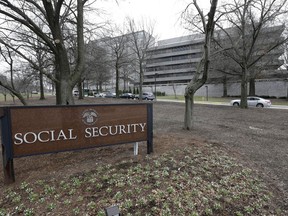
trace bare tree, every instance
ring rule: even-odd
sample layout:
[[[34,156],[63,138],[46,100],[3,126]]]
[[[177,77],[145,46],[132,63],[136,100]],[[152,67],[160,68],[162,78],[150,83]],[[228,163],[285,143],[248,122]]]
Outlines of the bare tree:
[[[215,47],[212,51],[218,54],[217,55],[213,55],[211,60],[211,64],[212,70],[208,78],[211,81],[223,82],[223,96],[227,96],[227,81],[236,82],[241,80],[242,75],[242,71],[241,66],[238,61],[234,61],[240,58],[235,54],[235,49],[237,49],[237,53],[241,53],[242,46],[238,43],[239,47],[234,47],[230,40],[226,37],[222,30],[218,32],[215,32],[214,37]],[[256,95],[255,80],[263,77],[266,71],[271,71],[275,70],[280,67],[284,62],[278,58],[283,54],[283,50],[278,46],[265,55],[260,58],[255,64],[250,66],[247,77],[247,81],[249,84],[249,95]],[[267,49],[267,46],[271,47],[279,43],[279,41],[282,41],[281,33],[283,32],[283,26],[276,26],[274,27],[266,28],[258,37],[258,39],[254,47],[254,50],[249,61],[251,62],[263,54],[263,49]],[[233,42],[239,38],[236,30],[235,35],[230,39],[234,38]],[[224,29],[232,35],[231,30],[233,29]]]
[[[135,82],[133,75],[134,74],[136,70],[135,65],[134,66],[132,59],[129,64],[124,65],[123,69],[120,74],[120,79],[124,80],[123,81],[124,86],[123,87],[123,92],[127,92],[128,91],[130,92],[128,88],[129,86],[128,84],[131,82]]]
[[[208,79],[211,81],[215,81],[221,83],[223,83],[223,97],[227,97],[228,95],[227,89],[228,81],[228,80],[232,82],[236,82],[241,79],[241,75],[239,71],[241,71],[241,68],[230,59],[229,57],[225,56],[224,52],[221,48],[217,47],[216,49],[214,46],[213,51],[220,49],[220,52],[214,52],[218,54],[216,55],[212,55],[211,58],[211,71],[209,74]]]
[[[218,26],[222,30],[217,32],[222,35],[218,38],[222,38],[222,40],[218,41],[218,45],[223,49],[224,47],[224,55],[228,57],[237,65],[236,67],[240,69],[241,83],[241,108],[247,108],[248,81],[251,79],[252,83],[251,88],[253,92],[253,80],[255,80],[255,75],[252,70],[257,64],[261,64],[260,62],[263,57],[270,53],[286,41],[287,39],[279,37],[280,36],[284,28],[273,29],[273,23],[280,22],[279,18],[284,14],[287,14],[287,0],[232,0],[224,4],[222,13],[223,17],[223,21],[230,28],[224,28],[219,21]],[[229,44],[230,49],[222,44]],[[223,38],[225,38],[225,43],[223,39]]]
[[[56,72],[54,78],[56,85],[56,104],[74,104],[72,93],[72,90],[83,70],[84,62],[84,40],[83,31],[84,27],[83,8],[87,0],[78,0],[75,6],[72,1],[67,2],[63,0],[48,1],[48,0],[37,1],[27,0],[12,1],[8,0],[0,0],[0,11],[2,22],[2,29],[11,37],[2,38],[2,42],[8,45],[16,51],[21,52],[21,48],[24,46],[22,41],[18,41],[19,36],[23,33],[23,29],[33,32],[35,38],[40,38],[42,44],[53,54]],[[74,34],[77,35],[77,64],[72,69],[69,61],[66,41],[68,35],[66,29],[74,29]],[[29,54],[22,50],[22,55]],[[38,26],[40,22],[42,26]]]
[[[209,68],[210,62],[210,58],[211,42],[214,30],[215,24],[214,19],[216,11],[218,0],[212,0],[209,12],[207,18],[203,12],[198,5],[196,0],[193,0],[193,3],[190,3],[186,8],[187,15],[189,16],[190,14],[188,10],[191,5],[194,5],[198,13],[197,17],[192,17],[192,21],[193,20],[197,19],[201,21],[202,29],[204,36],[204,44],[203,55],[201,60],[198,64],[196,71],[192,79],[188,84],[185,90],[185,108],[184,125],[184,129],[188,130],[192,129],[193,122],[194,94],[200,87],[204,85],[207,79]],[[188,18],[190,17],[185,17]]]
[[[44,90],[44,75],[47,74],[47,77],[52,77],[52,75],[49,70],[46,69],[49,68],[52,66],[53,66],[53,60],[51,54],[46,51],[42,44],[39,40],[35,41],[32,40],[30,51],[31,52],[35,53],[35,61],[32,62],[34,63],[31,63],[32,59],[28,62],[30,62],[30,66],[32,69],[32,70],[34,77],[39,80],[39,84],[40,100],[44,100],[45,99]]]
[[[15,60],[20,61],[27,61],[30,67],[30,72],[26,75],[33,77],[38,81],[39,87],[36,88],[40,90],[40,100],[45,99],[44,94],[44,73],[47,77],[52,78],[51,74],[49,70],[46,69],[50,68],[53,64],[52,54],[48,51],[39,37],[34,37],[34,33],[26,29],[18,30],[19,35],[13,37],[13,41],[22,41],[17,45],[14,43],[7,43],[7,37],[9,40],[9,36],[5,32],[7,31],[2,31],[1,34],[0,43],[7,47],[14,52],[14,56]],[[54,81],[56,80],[51,80]]]
[[[154,25],[150,22],[141,21],[139,25],[137,25],[133,19],[129,18],[128,19],[129,31],[132,37],[131,38],[131,48],[133,51],[136,57],[135,58],[137,64],[139,76],[139,95],[140,95],[139,99],[142,100],[142,89],[144,77],[145,62],[148,57],[147,54],[148,49],[154,46],[155,44],[154,29]]]
[[[100,44],[104,44],[108,49],[107,51],[108,55],[110,55],[111,62],[110,63],[111,67],[115,70],[115,79],[116,77],[115,89],[116,97],[119,97],[119,92],[120,88],[119,87],[120,77],[121,71],[126,65],[131,63],[131,54],[128,49],[129,45],[128,35],[118,27],[114,27],[110,29],[109,30],[109,31],[105,33],[106,37],[105,37],[100,40],[99,39]]]
[[[95,83],[98,92],[101,92],[103,89],[103,84],[108,82],[111,79],[109,59],[108,57],[107,50],[97,44],[97,41],[93,41],[88,44],[85,61],[85,71],[84,75],[85,79],[90,80],[94,85]]]
[[[27,105],[27,103],[21,93],[21,89],[19,88],[17,88],[17,86],[15,83],[15,77],[16,77],[15,73],[16,69],[14,68],[15,62],[14,64],[13,52],[7,47],[6,46],[6,50],[0,49],[0,53],[2,56],[4,60],[9,66],[8,72],[9,74],[9,79],[7,79],[3,74],[1,77],[0,81],[0,85],[9,91],[10,91],[12,96],[16,96],[21,102],[23,105]],[[19,84],[19,80],[17,80],[18,82]],[[26,79],[27,81],[27,76]]]

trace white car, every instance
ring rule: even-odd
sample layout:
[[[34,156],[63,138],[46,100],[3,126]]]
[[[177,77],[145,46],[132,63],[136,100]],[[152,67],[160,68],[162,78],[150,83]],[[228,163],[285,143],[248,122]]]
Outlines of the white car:
[[[153,93],[151,92],[143,92],[142,95],[142,100],[151,100],[151,101],[155,99],[155,97]],[[139,95],[136,95],[135,98],[138,99],[140,98]]]
[[[103,92],[99,93],[94,93],[94,97],[101,98],[99,97],[104,98],[105,98],[105,97],[107,93],[108,92]]]
[[[77,90],[73,90],[72,94],[73,92],[73,96],[79,96],[79,91]]]
[[[263,98],[253,96],[249,96],[248,98],[247,96],[247,105],[250,107],[270,107],[271,105],[271,101]],[[230,101],[230,105],[235,106],[240,106],[240,104],[241,100],[239,99],[235,99],[237,100],[232,100]]]

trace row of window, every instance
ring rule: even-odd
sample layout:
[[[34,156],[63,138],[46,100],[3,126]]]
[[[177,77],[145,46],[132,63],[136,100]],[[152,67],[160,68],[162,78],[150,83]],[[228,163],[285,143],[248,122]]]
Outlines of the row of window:
[[[190,71],[186,72],[176,73],[164,74],[160,74],[156,76],[157,79],[172,77],[178,77],[185,76],[189,76],[194,74],[194,71]],[[145,78],[143,79],[155,79],[155,76],[156,75],[148,75],[143,77]]]
[[[157,63],[163,62],[174,61],[189,59],[193,59],[197,58],[202,57],[202,53],[191,53],[193,54],[184,55],[174,56],[166,57],[162,58],[152,59],[147,60],[147,65]]]
[[[182,80],[165,81],[157,81],[156,83],[157,85],[161,85],[162,83],[162,85],[173,84],[186,84],[190,82],[192,80],[190,79],[184,79]],[[155,82],[146,82],[144,81],[143,85],[147,86],[151,85],[149,86],[154,86],[155,84]]]
[[[195,44],[185,45],[181,46],[173,47],[163,49],[155,50],[151,50],[149,55],[155,55],[169,53],[179,52],[188,50],[199,49],[203,48],[203,43],[197,43]]]
[[[148,67],[146,68],[146,72],[153,72],[162,71],[173,70],[189,68],[195,68],[197,66],[198,62],[194,62],[192,63],[178,64],[172,65],[158,66],[152,67]]]

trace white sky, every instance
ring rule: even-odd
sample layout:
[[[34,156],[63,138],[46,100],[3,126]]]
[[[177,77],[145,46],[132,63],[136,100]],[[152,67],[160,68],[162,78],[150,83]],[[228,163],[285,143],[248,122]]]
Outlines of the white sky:
[[[101,1],[97,1],[95,6],[100,8],[104,10],[109,14],[109,18],[119,25],[122,26],[126,17],[128,16],[134,19],[136,22],[142,20],[140,19],[155,21],[155,25],[154,29],[156,36],[160,39],[164,39],[187,35],[191,34],[181,26],[181,21],[180,19],[181,13],[192,0],[118,0],[118,6],[115,0],[109,0]],[[210,0],[198,0],[198,4],[205,9],[209,8],[210,4]]]
[[[187,35],[191,34],[181,26],[181,21],[180,19],[181,13],[192,0],[117,0],[118,4],[117,5],[116,0],[97,0],[93,7],[106,11],[107,17],[120,26],[122,26],[126,17],[128,16],[132,18],[137,22],[143,19],[146,20],[151,20],[151,22],[155,22],[154,32],[157,39],[158,40],[166,39],[181,36]],[[210,0],[198,0],[198,4],[205,9],[209,8],[210,4]],[[4,70],[4,69],[0,61],[1,68],[0,72]]]

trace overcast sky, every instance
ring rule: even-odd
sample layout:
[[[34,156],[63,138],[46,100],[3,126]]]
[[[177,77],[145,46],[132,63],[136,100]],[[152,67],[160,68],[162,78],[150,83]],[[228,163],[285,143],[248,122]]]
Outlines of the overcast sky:
[[[181,25],[180,17],[181,13],[192,0],[118,0],[118,6],[115,0],[109,0],[107,1],[97,1],[97,7],[101,6],[100,7],[110,14],[109,18],[113,20],[118,24],[121,25],[124,23],[124,19],[128,16],[135,19],[135,21],[143,19],[148,20],[155,21],[155,26],[154,30],[159,39],[166,39],[190,34]],[[199,0],[199,5],[204,8],[209,8],[210,0]]]
[[[154,22],[155,20],[155,26],[154,31],[156,35],[158,40],[166,39],[181,36],[187,35],[191,34],[181,26],[180,19],[181,13],[192,0],[117,0],[118,4],[117,5],[116,0],[97,0],[94,7],[99,8],[105,11],[109,18],[119,25],[123,25],[126,16],[128,16],[135,19],[136,22],[142,19],[148,19]],[[198,0],[198,4],[205,9],[209,8],[210,4],[210,0]],[[0,72],[5,69],[0,62],[1,67]]]

